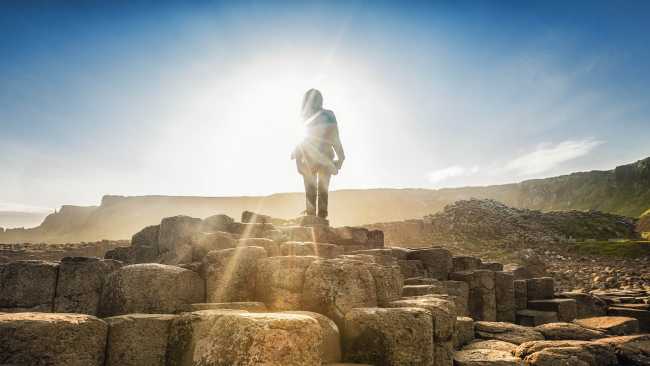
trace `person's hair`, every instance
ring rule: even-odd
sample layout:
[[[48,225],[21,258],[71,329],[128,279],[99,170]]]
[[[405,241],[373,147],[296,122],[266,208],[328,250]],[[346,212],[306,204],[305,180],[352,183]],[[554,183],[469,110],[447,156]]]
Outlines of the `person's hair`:
[[[323,98],[321,92],[316,89],[309,89],[305,94],[303,99],[301,112],[304,118],[309,117],[313,113],[317,111],[322,109],[323,103]]]

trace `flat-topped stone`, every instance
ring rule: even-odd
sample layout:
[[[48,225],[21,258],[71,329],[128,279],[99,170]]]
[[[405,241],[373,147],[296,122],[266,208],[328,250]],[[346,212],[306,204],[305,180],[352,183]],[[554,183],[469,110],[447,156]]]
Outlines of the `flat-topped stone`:
[[[455,352],[453,360],[455,366],[520,366],[522,362],[521,359],[513,356],[507,351],[484,349],[471,349],[469,350],[463,350]]]
[[[542,340],[544,339],[543,335],[539,332],[531,328],[504,322],[494,322],[478,321],[474,323],[475,327],[475,333],[477,338],[486,339],[492,339],[499,340],[516,344],[521,344],[529,341]]]
[[[555,323],[551,323],[538,326],[534,328],[545,336],[544,337],[548,340],[590,340],[603,338],[606,336],[603,332],[583,327],[574,323],[559,322]]]
[[[189,312],[205,310],[218,310],[223,309],[238,310],[242,310],[252,312],[267,312],[268,310],[266,306],[263,302],[231,302],[227,303],[199,303],[189,304],[183,308],[182,312]]]
[[[475,331],[474,328],[474,322],[472,318],[462,316],[456,317],[456,329],[453,335],[453,344],[455,349],[459,349],[459,348],[473,340]]]
[[[299,242],[294,241],[282,243],[280,246],[281,255],[286,256],[315,256],[325,258],[334,258],[344,253],[343,247],[335,244],[307,242]]]
[[[462,350],[481,349],[497,350],[512,353],[518,346],[515,344],[503,341],[497,340],[476,340],[469,343],[461,349],[464,349]]]
[[[411,260],[419,260],[422,262],[430,277],[442,280],[447,280],[450,272],[452,272],[453,266],[453,262],[451,253],[449,250],[442,248],[424,248],[411,251],[407,254],[407,258]]]
[[[527,290],[527,297],[528,301],[534,300],[538,300],[551,299],[554,297],[554,282],[553,278],[549,277],[540,277],[538,278],[532,278],[526,280]]]
[[[341,338],[339,329],[335,323],[332,320],[321,314],[305,311],[286,311],[282,313],[305,315],[313,318],[318,321],[322,331],[323,338],[320,347],[320,354],[323,363],[331,363],[340,362],[342,357],[341,344]]]
[[[20,260],[0,265],[0,312],[21,312],[30,311],[51,312],[53,308],[53,302],[55,295],[59,263],[36,260]]]
[[[127,314],[103,319],[108,325],[109,329],[106,350],[106,361],[105,366],[130,366],[153,365],[164,365],[168,338],[171,322],[177,316],[165,314]]]
[[[627,335],[637,333],[639,332],[639,324],[637,319],[627,317],[613,316],[605,316],[603,317],[597,317],[581,319],[576,319],[574,323],[586,328],[597,330],[610,335]]]
[[[268,257],[265,248],[254,246],[242,246],[236,248],[212,251],[207,254],[203,261],[203,267],[207,302],[230,302],[253,301],[255,297],[256,285],[257,264],[258,260]]]
[[[556,312],[548,311],[542,311],[536,310],[524,309],[516,312],[516,324],[527,326],[531,327],[549,323],[558,322],[558,317]]]
[[[0,365],[41,365],[64,366],[104,366],[106,340],[108,327],[105,322],[93,316],[76,314],[28,313],[0,313]]]
[[[528,301],[528,308],[533,310],[548,311],[556,312],[559,320],[564,322],[568,322],[572,321],[576,318],[577,314],[576,300],[572,299],[562,299],[558,298],[556,299],[534,300]]]
[[[260,301],[264,302],[270,310],[300,310],[304,308],[302,302],[303,290],[307,268],[319,258],[313,256],[281,256],[277,257],[271,257],[262,259],[257,262],[256,287],[255,298]]]

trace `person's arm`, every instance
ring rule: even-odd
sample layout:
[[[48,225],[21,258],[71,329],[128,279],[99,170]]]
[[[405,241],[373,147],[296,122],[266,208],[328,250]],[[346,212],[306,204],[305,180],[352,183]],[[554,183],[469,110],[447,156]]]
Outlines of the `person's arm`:
[[[337,160],[336,159],[337,165],[337,167],[340,169],[345,159],[345,153],[341,142],[337,123],[334,124],[333,141],[333,148],[336,154]]]

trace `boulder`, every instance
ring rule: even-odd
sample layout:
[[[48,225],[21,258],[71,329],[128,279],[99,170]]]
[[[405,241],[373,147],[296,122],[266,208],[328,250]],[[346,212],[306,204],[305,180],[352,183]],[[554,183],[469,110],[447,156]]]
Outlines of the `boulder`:
[[[217,310],[222,309],[237,310],[241,310],[251,312],[267,312],[268,310],[265,304],[261,302],[231,302],[227,303],[198,303],[190,304],[183,308],[182,312],[189,312],[205,310]]]
[[[433,320],[429,312],[419,308],[396,308],[392,309],[378,308],[355,308],[346,313],[342,335],[344,350],[344,360],[352,362],[361,362],[376,365],[388,365],[392,366],[405,365],[413,365],[434,366],[433,334],[432,329]]]
[[[206,298],[207,302],[230,302],[253,301],[255,298],[256,284],[257,262],[260,259],[266,258],[267,254],[265,249],[260,247],[237,247],[237,248],[218,250],[209,252],[203,260],[203,276],[205,280]]]
[[[153,365],[164,365],[170,326],[175,316],[166,314],[128,314],[103,319],[108,325],[108,337],[106,349],[106,361],[105,366],[130,366]]]
[[[303,308],[302,303],[302,296],[305,279],[305,273],[307,269],[318,257],[312,256],[280,256],[276,257],[263,258],[257,262],[257,268],[255,296],[256,299],[263,302],[272,310],[299,310]]]
[[[469,315],[476,320],[492,321],[496,320],[497,311],[495,287],[495,275],[493,271],[485,270],[470,271],[454,272],[450,274],[450,279],[453,280],[466,282],[469,288],[468,309]]]
[[[534,300],[538,300],[551,299],[554,297],[554,282],[553,278],[549,277],[541,277],[539,278],[533,278],[526,280],[527,290],[527,297],[528,301]]]
[[[601,331],[609,335],[627,335],[637,333],[639,332],[639,324],[637,319],[627,317],[609,316],[605,316],[603,317],[596,317],[580,319],[576,319],[573,323],[586,328]]]
[[[639,321],[639,331],[646,333],[650,332],[650,311],[648,310],[632,308],[627,306],[613,306],[608,308],[607,314],[610,316],[620,316],[634,318]]]
[[[77,314],[19,313],[0,313],[0,365],[41,365],[64,366],[104,366],[107,331],[107,326],[105,322],[93,316]]]
[[[419,260],[422,262],[430,277],[442,280],[447,280],[450,272],[452,272],[453,266],[453,262],[451,253],[449,250],[442,248],[428,248],[424,249],[419,249],[411,251],[407,255],[408,260]]]
[[[576,292],[562,292],[557,297],[573,299],[576,301],[576,318],[580,319],[607,315],[607,303],[598,297],[586,293]]]
[[[99,313],[102,317],[134,313],[175,313],[187,304],[204,302],[204,283],[200,276],[195,272],[178,267],[160,264],[136,264],[123,267],[109,275],[102,292]]]
[[[475,328],[475,334],[476,338],[485,339],[494,339],[516,344],[518,345],[530,341],[543,340],[544,338],[541,333],[533,329],[526,327],[509,323],[499,322],[476,321],[474,324]]]
[[[461,316],[456,318],[456,329],[453,335],[453,340],[454,348],[457,349],[468,343],[474,339],[474,323],[473,319],[468,317]]]
[[[569,340],[539,340],[537,341],[533,341],[525,342],[521,344],[514,350],[513,355],[520,358],[524,358],[532,354],[543,350],[547,348],[579,347],[583,345],[591,343],[587,341]]]
[[[620,364],[624,365],[645,366],[650,365],[650,334],[642,334],[644,335],[621,336],[605,338],[595,341],[597,343],[607,344],[613,347],[615,351]]]
[[[90,257],[64,257],[60,263],[56,292],[56,296],[54,300],[54,312],[61,313],[77,313],[93,315],[98,314],[100,300],[103,287],[109,274],[121,267],[120,262]]]
[[[497,300],[496,303],[496,320],[502,322],[515,322],[516,318],[515,317],[516,306],[515,301],[514,278],[513,273],[500,271],[498,272],[494,272],[495,276],[495,295]]]
[[[21,312],[28,311],[51,312],[53,308],[59,264],[54,262],[35,260],[20,260],[0,265],[0,312]]]
[[[471,342],[461,349],[465,350],[478,349],[483,349],[504,351],[510,353],[514,352],[514,351],[518,346],[515,344],[503,341],[497,340],[476,340]]]
[[[315,261],[306,269],[302,300],[304,310],[313,311],[324,315],[333,320],[341,328],[346,313],[353,308],[364,307],[377,307],[377,292],[374,279],[364,262],[342,259],[324,259]]]
[[[170,264],[187,263],[192,261],[192,242],[194,235],[199,231],[202,220],[186,216],[180,215],[178,216],[163,218],[159,227],[158,240],[159,251],[165,264]]]
[[[549,323],[558,322],[558,317],[556,312],[548,311],[543,311],[526,309],[524,310],[520,310],[516,312],[516,324],[532,327],[540,325]]]
[[[521,366],[522,360],[513,356],[508,352],[499,350],[481,349],[473,349],[469,350],[462,350],[454,353],[454,366]]]
[[[192,244],[193,248],[192,257],[194,261],[202,261],[203,259],[210,251],[228,249],[233,248],[237,246],[237,242],[232,235],[226,232],[218,232],[206,233],[203,232],[195,234]]]
[[[205,310],[189,313],[183,313],[172,322],[167,355],[167,366],[216,365],[231,365],[248,366],[257,365],[280,366],[321,366],[321,357],[322,331],[318,321],[310,316],[296,314],[276,313],[250,313],[233,310]]]
[[[131,262],[136,263],[144,263],[155,262],[159,254],[159,244],[158,242],[160,225],[151,225],[153,226],[148,226],[133,235],[131,241],[132,255],[133,257]]]
[[[565,322],[569,322],[575,319],[577,314],[576,305],[576,301],[573,299],[561,299],[557,298],[559,299],[532,300],[528,302],[528,308],[533,310],[546,311],[556,312],[559,320]]]
[[[536,326],[535,330],[539,331],[548,340],[590,340],[604,338],[605,336],[603,332],[583,327],[572,323],[559,322],[557,323],[552,323]]]
[[[339,329],[333,321],[323,315],[317,313],[304,311],[286,311],[282,313],[305,315],[309,316],[317,320],[321,328],[323,337],[320,354],[323,363],[335,363],[341,361],[342,354],[341,349],[341,338]]]

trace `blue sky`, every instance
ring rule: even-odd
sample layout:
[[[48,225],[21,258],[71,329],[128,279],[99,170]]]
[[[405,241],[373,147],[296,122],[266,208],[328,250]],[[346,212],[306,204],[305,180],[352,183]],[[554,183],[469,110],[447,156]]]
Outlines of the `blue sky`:
[[[49,209],[64,204],[96,204],[103,194],[249,195],[302,190],[301,182],[288,155],[299,134],[298,108],[303,91],[313,86],[322,90],[326,104],[337,116],[348,158],[340,175],[332,181],[333,188],[408,187],[432,188],[504,183],[594,169],[605,169],[650,156],[650,69],[650,3],[645,1],[456,1],[401,4],[397,2],[104,2],[4,1],[0,5],[0,211]]]

